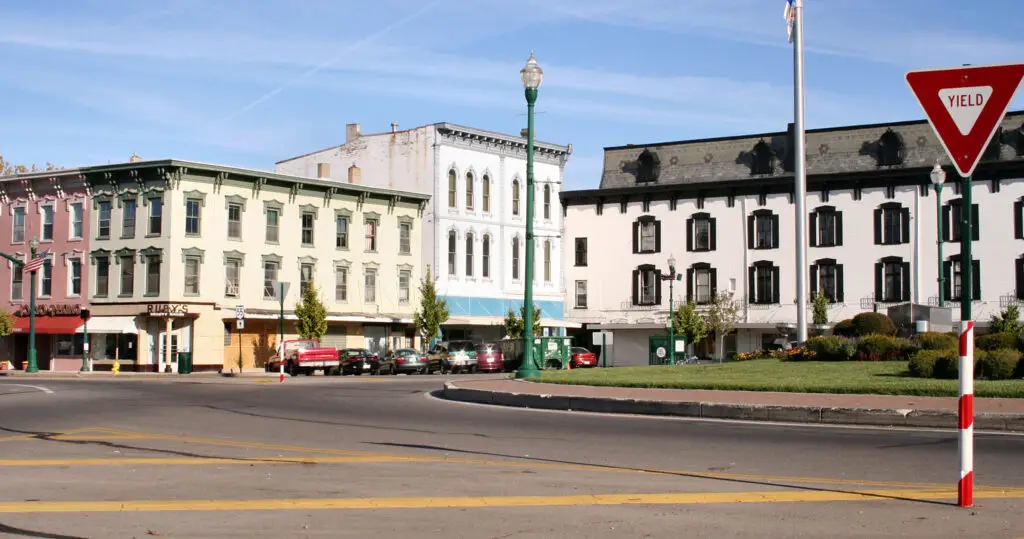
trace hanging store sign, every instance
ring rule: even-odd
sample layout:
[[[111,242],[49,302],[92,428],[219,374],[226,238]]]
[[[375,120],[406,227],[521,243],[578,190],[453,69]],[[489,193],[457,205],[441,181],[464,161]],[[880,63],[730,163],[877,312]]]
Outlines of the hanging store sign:
[[[188,316],[188,304],[148,304],[146,315],[154,317],[183,317]]]
[[[36,305],[36,316],[79,316],[81,311],[81,306],[76,304],[46,304],[44,305]],[[14,312],[14,316],[21,317],[28,317],[30,313],[28,305],[20,305],[18,309]]]

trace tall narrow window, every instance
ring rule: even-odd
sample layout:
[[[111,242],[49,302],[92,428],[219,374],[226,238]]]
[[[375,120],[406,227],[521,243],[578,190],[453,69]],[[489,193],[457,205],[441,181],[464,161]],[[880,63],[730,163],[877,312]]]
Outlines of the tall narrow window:
[[[21,265],[16,265],[12,270],[11,300],[22,300],[24,297],[24,286],[23,288],[24,273]]]
[[[125,200],[122,204],[122,238],[134,238],[136,225],[137,204],[136,200]],[[107,223],[109,232],[109,203],[107,203]],[[100,208],[101,214],[101,230],[103,221],[103,207],[102,203]]]
[[[519,237],[513,238],[512,247],[512,278],[517,281],[520,277],[520,258]]]
[[[512,184],[512,214],[518,216],[520,213],[520,184],[518,180],[514,180]]]
[[[160,235],[162,232],[162,199],[158,198],[149,199],[150,212],[149,223],[149,235]]]
[[[587,288],[587,281],[583,280],[577,280],[575,283],[575,307],[578,309],[585,309],[588,307]]]
[[[712,271],[710,268],[695,268],[693,273],[695,302],[702,305],[711,303],[713,293],[711,281]]]
[[[348,238],[349,218],[346,216],[336,216],[336,248],[347,249],[348,247]]]
[[[70,239],[81,239],[83,236],[84,208],[84,204],[80,202],[70,204],[71,221],[70,224]]]
[[[98,297],[107,297],[109,292],[109,279],[110,261],[107,256],[96,257],[96,273],[95,296]]]
[[[313,246],[314,242],[314,215],[311,213],[301,213],[301,242],[303,246]]]
[[[484,234],[482,240],[482,270],[481,274],[484,279],[490,278],[490,238],[489,234]]]
[[[241,204],[228,204],[228,237],[232,239],[242,239],[242,222],[241,218],[242,208]]]
[[[313,282],[313,276],[314,268],[313,264],[303,263],[300,267],[300,294],[305,294],[307,290]]]
[[[197,257],[187,257],[185,261],[185,282],[184,295],[197,296],[200,292],[200,259]]]
[[[21,243],[25,241],[25,217],[26,215],[24,207],[14,207],[13,212],[12,243]],[[109,203],[107,203],[108,217],[108,231],[109,229]],[[101,213],[102,211],[102,206],[104,203],[101,203]],[[101,224],[101,231],[102,229],[102,222]]]
[[[402,270],[399,274],[399,286],[398,295],[399,303],[406,304],[410,302],[410,292],[411,272],[407,270]]]
[[[42,229],[41,240],[46,241],[53,241],[54,221],[54,209],[53,205],[42,206]]]
[[[366,250],[372,252],[376,252],[377,248],[377,237],[378,221],[374,219],[365,219],[365,236]]]
[[[768,214],[760,214],[755,216],[755,222],[756,248],[761,249],[772,248],[774,232],[772,215]]]
[[[482,193],[482,211],[486,213],[490,212],[490,177],[485,174],[482,179],[481,189]]]
[[[456,173],[454,169],[449,171],[448,180],[448,204],[449,208],[456,208],[457,192],[457,177]]]
[[[337,266],[335,269],[335,300],[340,302],[347,301],[347,292],[348,268],[344,266]]]
[[[465,272],[467,277],[473,277],[474,255],[474,247],[473,243],[474,237],[473,233],[466,233],[465,253],[465,264],[466,262]]]
[[[894,202],[883,204],[874,210],[874,244],[879,245],[910,244],[910,209]]]
[[[264,299],[277,299],[278,291],[278,280],[279,266],[277,262],[271,261],[264,261]]]
[[[471,171],[466,176],[466,186],[465,190],[466,194],[466,209],[470,211],[474,210],[474,177]]]
[[[50,297],[52,294],[52,279],[53,269],[51,259],[44,262],[40,272],[40,286],[39,297]]]
[[[645,221],[640,223],[640,246],[641,252],[656,252],[656,226],[654,221]]]
[[[372,268],[365,268],[365,289],[364,298],[365,302],[376,303],[376,297],[377,269]]]
[[[69,296],[81,296],[82,267],[81,259],[71,259],[69,262]]]
[[[544,258],[543,262],[544,282],[551,282],[551,244],[550,240],[545,240],[544,245]]]
[[[200,201],[196,199],[188,199],[186,202],[185,229],[185,235],[200,235]]]
[[[403,222],[399,224],[399,254],[411,254],[411,224]]]
[[[146,267],[146,295],[160,295],[160,283],[161,271],[160,273],[161,257],[158,255],[148,255],[146,258],[147,269]]]
[[[238,259],[228,259],[226,263],[225,273],[225,297],[238,297],[240,288],[240,277],[241,261]]]
[[[279,212],[275,209],[266,209],[266,230],[265,241],[271,243],[279,243]]]
[[[551,189],[549,185],[545,185],[543,191],[543,220],[551,220]]]
[[[448,232],[448,275],[452,276],[456,275],[456,232],[453,230]]]
[[[134,293],[134,255],[128,255],[126,256],[121,256],[119,260],[121,270],[120,273],[120,290],[119,294],[122,296],[132,296]]]

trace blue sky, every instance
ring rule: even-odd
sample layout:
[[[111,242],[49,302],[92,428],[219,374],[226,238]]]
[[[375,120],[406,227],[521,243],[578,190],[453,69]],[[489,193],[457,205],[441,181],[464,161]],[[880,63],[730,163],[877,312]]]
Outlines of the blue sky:
[[[6,72],[0,83],[7,127],[0,135],[0,154],[14,162],[72,166],[125,161],[133,151],[148,159],[171,157],[271,170],[275,161],[344,142],[345,123],[361,123],[364,133],[447,121],[511,134],[525,126],[525,104],[518,73],[532,48],[546,73],[537,108],[538,139],[575,146],[566,174],[566,189],[594,188],[599,184],[603,146],[780,131],[792,120],[792,48],[786,41],[782,0],[375,0],[164,0],[158,3],[120,0],[41,0],[0,3],[0,53]],[[902,75],[909,69],[1022,61],[1024,41],[1019,34],[1020,0],[987,0],[975,3],[946,0],[806,0],[807,128],[922,118]],[[1023,91],[1012,108],[1024,107]]]

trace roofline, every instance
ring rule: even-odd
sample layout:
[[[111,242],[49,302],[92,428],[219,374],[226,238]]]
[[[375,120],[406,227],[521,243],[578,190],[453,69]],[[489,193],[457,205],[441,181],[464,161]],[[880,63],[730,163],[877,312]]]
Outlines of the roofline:
[[[63,176],[81,174],[81,169],[77,167],[74,168],[65,168],[46,171],[40,171],[30,172],[0,176],[0,182],[3,182],[15,180],[21,180],[42,179],[57,176]]]
[[[607,146],[603,148],[605,151],[638,148],[697,144],[728,141],[733,140],[786,136],[788,131],[771,132],[704,138],[637,144],[630,144],[615,146]],[[806,130],[805,133],[823,133],[887,127],[897,127],[929,123],[927,119],[901,121],[826,127]],[[1008,111],[1003,119],[1015,116],[1024,115],[1024,110]]]

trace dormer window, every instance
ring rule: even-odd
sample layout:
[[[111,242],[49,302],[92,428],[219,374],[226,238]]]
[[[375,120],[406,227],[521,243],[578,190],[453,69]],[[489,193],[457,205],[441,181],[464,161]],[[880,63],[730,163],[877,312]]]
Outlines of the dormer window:
[[[883,133],[878,142],[878,166],[892,166],[904,164],[904,144],[901,136],[890,128]]]
[[[764,140],[760,140],[754,147],[752,151],[751,175],[773,174],[774,170],[774,153],[769,145]]]
[[[653,152],[646,148],[637,158],[637,183],[644,183],[657,182],[660,172],[660,158]]]

